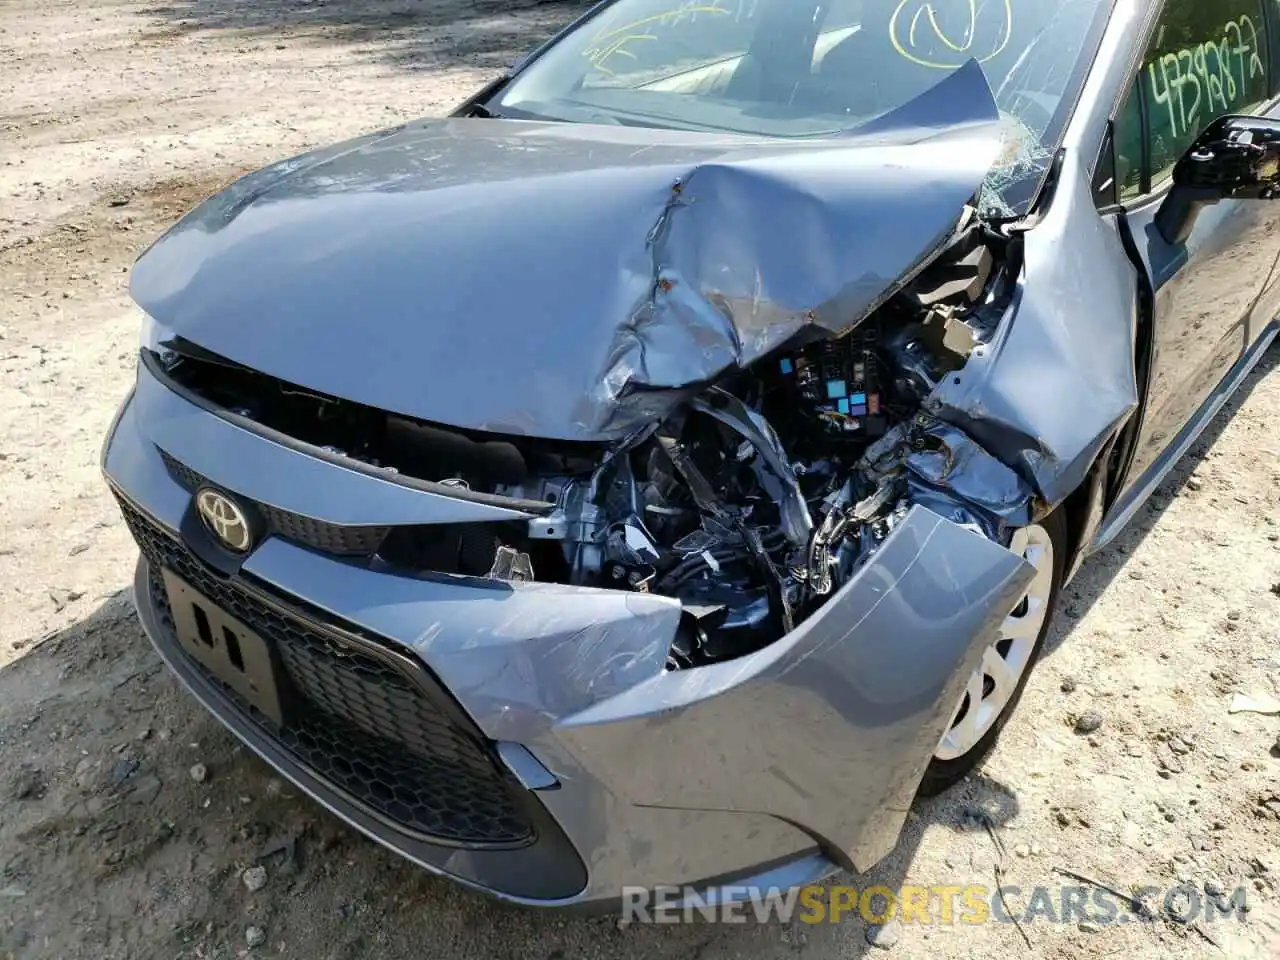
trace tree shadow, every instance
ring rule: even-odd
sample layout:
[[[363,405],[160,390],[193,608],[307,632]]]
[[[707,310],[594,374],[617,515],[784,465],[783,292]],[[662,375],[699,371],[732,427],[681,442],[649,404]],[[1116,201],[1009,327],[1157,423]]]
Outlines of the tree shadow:
[[[256,0],[250,4],[240,0],[170,0],[142,11],[168,24],[150,35],[153,40],[209,32],[352,47],[406,69],[425,70],[462,66],[498,71],[512,64],[589,6],[582,0]]]

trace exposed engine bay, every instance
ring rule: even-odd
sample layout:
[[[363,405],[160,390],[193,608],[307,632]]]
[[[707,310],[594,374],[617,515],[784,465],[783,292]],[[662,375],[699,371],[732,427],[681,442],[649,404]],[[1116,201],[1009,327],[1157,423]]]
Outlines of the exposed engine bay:
[[[946,430],[926,411],[928,395],[993,335],[1010,292],[1010,239],[970,213],[946,252],[863,321],[833,337],[811,328],[750,367],[693,390],[673,414],[614,444],[575,443],[460,431],[361,406],[277,381],[187,344],[162,362],[172,378],[228,410],[343,458],[453,489],[527,505],[537,515],[524,522],[417,526],[394,528],[371,561],[401,569],[515,581],[539,580],[665,595],[680,599],[686,616],[668,662],[675,669],[731,659],[769,645],[822,605],[875,551],[927,486],[906,468],[909,458],[939,455],[947,463]],[[950,498],[952,518],[999,537],[1000,515]]]
[[[560,540],[566,565],[557,580],[676,596],[685,608],[684,628],[670,654],[669,667],[675,669],[731,659],[768,645],[822,605],[874,552],[911,506],[904,456],[936,444],[921,405],[943,377],[963,366],[970,353],[992,335],[1007,297],[1007,274],[997,269],[990,243],[1005,244],[975,218],[943,259],[842,336],[791,344],[746,371],[735,373],[692,398],[673,416],[616,447],[588,479],[567,479],[554,514],[529,523],[530,540]],[[527,545],[503,544],[490,576],[507,576],[512,569],[540,579],[543,568]],[[974,514],[972,524],[994,537],[1000,524]]]

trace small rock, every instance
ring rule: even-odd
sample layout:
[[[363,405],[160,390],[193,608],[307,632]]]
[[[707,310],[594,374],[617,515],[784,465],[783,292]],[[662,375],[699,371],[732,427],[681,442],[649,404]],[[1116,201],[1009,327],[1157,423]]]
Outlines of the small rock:
[[[1083,920],[1078,923],[1077,927],[1081,932],[1088,933],[1097,933],[1101,931],[1100,925],[1090,920]]]
[[[148,740],[152,734],[152,729],[149,727],[143,727],[136,735],[136,739],[140,741]]]
[[[1203,487],[1203,480],[1193,476],[1186,481],[1186,486],[1189,490],[1196,491],[1200,491]]]
[[[256,892],[263,889],[266,886],[268,877],[266,868],[261,866],[255,866],[245,870],[242,874],[242,881],[247,889],[251,892]]]
[[[74,545],[69,549],[68,554],[70,556],[77,556],[86,552],[90,549],[89,544],[81,542]]]
[[[109,198],[107,201],[107,205],[113,208],[117,208],[125,206],[129,204],[131,197],[124,195],[119,195]]]
[[[1087,711],[1079,716],[1076,720],[1074,726],[1074,731],[1078,734],[1088,734],[1093,733],[1101,728],[1103,724],[1103,718],[1097,711]]]
[[[250,949],[255,948],[265,943],[267,937],[266,932],[262,927],[256,926],[249,926],[245,932],[245,942]]]
[[[150,804],[160,792],[162,785],[158,777],[152,774],[132,779],[129,792],[131,798],[135,801],[142,804]]]
[[[1135,580],[1140,580],[1144,579],[1145,575],[1143,571],[1138,569],[1132,569],[1128,571],[1128,578]]]
[[[42,773],[39,769],[24,765],[13,776],[10,787],[10,796],[16,800],[40,799],[46,791]]]
[[[191,779],[197,783],[204,783],[208,778],[208,769],[204,763],[197,763],[190,768],[189,773]]]
[[[1279,581],[1270,586],[1270,592],[1276,596],[1280,596],[1280,581]]]
[[[1233,610],[1228,612],[1227,617],[1228,621],[1239,621],[1241,618],[1241,612],[1238,610]]]
[[[1225,892],[1225,888],[1223,884],[1215,878],[1209,878],[1204,881],[1203,886],[1204,891],[1208,896],[1216,898],[1222,896]]]
[[[1060,810],[1055,813],[1055,817],[1056,821],[1060,827],[1066,827],[1071,824],[1071,820],[1069,816],[1065,811]]]
[[[1026,858],[1031,856],[1031,849],[1029,845],[1025,844],[1017,844],[1014,848],[1015,855],[1020,858]]]
[[[866,932],[866,940],[871,946],[884,950],[889,950],[898,943],[901,935],[900,923],[896,919],[882,925],[869,925]]]
[[[1036,857],[1040,856],[1044,850],[1038,842],[1032,842],[1030,845],[1030,852],[1031,856]]]
[[[1065,693],[1071,693],[1075,691],[1077,687],[1077,683],[1075,679],[1070,677],[1065,677],[1062,681],[1060,687],[1061,691]]]
[[[117,762],[112,768],[110,776],[111,781],[114,786],[118,786],[130,777],[138,768],[140,764],[138,760],[134,758],[126,758]]]
[[[1164,819],[1170,823],[1175,822],[1176,816],[1173,811],[1166,811],[1164,814]]]
[[[781,935],[781,939],[784,944],[790,946],[796,953],[804,950],[808,943],[807,933],[798,924],[794,923],[790,926],[783,928]],[[564,960],[564,951],[556,950],[548,955],[547,960]]]

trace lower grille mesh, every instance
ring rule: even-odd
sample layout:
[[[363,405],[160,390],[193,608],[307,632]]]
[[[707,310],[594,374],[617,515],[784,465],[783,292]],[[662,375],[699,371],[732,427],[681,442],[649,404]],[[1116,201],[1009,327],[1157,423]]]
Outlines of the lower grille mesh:
[[[354,800],[416,835],[461,844],[516,844],[532,840],[532,829],[515,798],[519,786],[497,766],[474,736],[459,726],[422,688],[420,681],[393,664],[325,632],[321,626],[276,608],[206,569],[184,546],[122,500],[124,518],[152,568],[151,596],[166,632],[173,633],[172,614],[158,568],[170,569],[215,604],[273,643],[284,668],[291,706],[284,727],[277,726],[222,683],[218,685],[231,702],[307,767]],[[185,657],[176,641],[172,648]]]

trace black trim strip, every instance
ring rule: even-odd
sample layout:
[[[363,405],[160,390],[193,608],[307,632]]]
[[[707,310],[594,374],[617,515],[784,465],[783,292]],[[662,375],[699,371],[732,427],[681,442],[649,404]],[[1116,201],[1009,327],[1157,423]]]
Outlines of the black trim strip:
[[[304,455],[381,480],[439,496],[542,516],[551,514],[556,508],[556,504],[483,493],[389,472],[354,459],[336,455],[217,405],[177,382],[163,370],[153,352],[144,348],[140,352],[140,362],[159,383],[191,404],[240,428]]]

